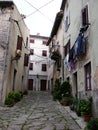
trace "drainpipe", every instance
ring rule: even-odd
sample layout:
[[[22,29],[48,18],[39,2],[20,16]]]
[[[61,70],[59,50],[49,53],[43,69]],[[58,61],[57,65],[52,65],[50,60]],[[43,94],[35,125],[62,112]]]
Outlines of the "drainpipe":
[[[8,36],[7,34],[6,45],[4,57],[4,61],[3,72],[2,84],[0,96],[1,96],[0,99],[0,105],[3,105],[3,91],[6,90],[5,86],[6,88],[5,84],[6,78],[7,74],[6,76],[7,67],[8,55],[8,49],[9,45],[8,47],[9,43],[9,38],[10,34],[9,36],[10,32],[11,28],[10,30],[11,26],[11,24],[9,22],[9,26],[7,32]],[[11,15],[10,16],[11,18]]]
[[[63,46],[63,50],[62,63],[62,79],[64,83],[64,34],[65,32],[63,28],[63,44],[62,48]],[[63,17],[63,23],[64,21],[64,15]],[[64,24],[63,25],[64,27]]]

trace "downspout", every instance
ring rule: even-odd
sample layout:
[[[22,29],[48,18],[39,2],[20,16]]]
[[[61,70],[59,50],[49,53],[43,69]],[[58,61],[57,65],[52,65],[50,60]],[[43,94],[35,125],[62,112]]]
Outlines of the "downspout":
[[[11,23],[9,21],[9,26],[7,32],[8,36],[7,34],[6,45],[4,57],[4,61],[3,72],[2,85],[1,89],[1,93],[0,96],[1,94],[0,101],[0,105],[3,105],[3,91],[7,89],[4,87],[6,87],[5,83],[6,79],[7,74],[6,76],[7,67],[8,55],[9,41],[10,36],[9,33],[10,35]],[[10,16],[11,18],[11,13]]]
[[[63,50],[62,63],[62,79],[64,83],[64,33],[65,33],[63,28]],[[64,17],[63,15],[63,20],[62,20],[64,23]],[[62,25],[64,26],[63,23]]]

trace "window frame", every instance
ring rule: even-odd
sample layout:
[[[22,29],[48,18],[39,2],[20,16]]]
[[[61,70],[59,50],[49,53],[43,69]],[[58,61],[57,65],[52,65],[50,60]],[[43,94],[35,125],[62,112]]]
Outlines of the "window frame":
[[[46,57],[47,55],[47,50],[42,50],[42,56]]]
[[[17,38],[17,50],[22,50],[22,44],[23,38],[22,37],[18,35]]]
[[[33,70],[33,63],[30,63],[29,66],[29,70]]]
[[[64,55],[66,58],[67,54],[69,54],[70,50],[70,44],[71,46],[70,40],[70,38],[67,43],[64,47]]]
[[[33,44],[35,43],[35,40],[34,39],[30,39],[30,43]]]
[[[47,43],[47,41],[43,40],[42,43],[44,45],[48,44]]]
[[[92,89],[91,78],[92,80],[91,71],[91,62],[87,63],[84,67],[85,75],[85,90],[87,91],[91,91]]]
[[[25,53],[24,56],[24,66],[28,66],[29,60],[29,55]]]
[[[82,17],[82,26],[88,25],[89,23],[89,18],[88,9],[88,5],[87,5],[82,9],[81,13]]]
[[[65,20],[65,31],[66,33],[70,25],[70,13],[69,10]]]
[[[45,72],[47,71],[47,65],[46,64],[42,64],[42,71],[46,71]]]

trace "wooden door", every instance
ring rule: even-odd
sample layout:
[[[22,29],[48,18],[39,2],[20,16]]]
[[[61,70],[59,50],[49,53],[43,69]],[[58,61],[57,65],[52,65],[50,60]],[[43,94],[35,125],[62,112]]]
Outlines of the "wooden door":
[[[47,81],[45,80],[41,80],[41,91],[46,91],[46,85]]]
[[[33,79],[29,79],[28,84],[28,90],[33,90]]]

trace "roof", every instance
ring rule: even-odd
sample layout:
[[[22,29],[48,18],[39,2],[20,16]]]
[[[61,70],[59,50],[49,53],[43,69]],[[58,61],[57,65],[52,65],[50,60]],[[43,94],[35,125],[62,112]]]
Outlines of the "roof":
[[[51,41],[54,35],[56,35],[58,29],[60,24],[63,17],[63,12],[61,11],[57,13],[54,24],[52,29],[51,34],[48,40],[47,44],[48,46]]]
[[[63,11],[64,12],[66,0],[62,0],[62,2],[60,10],[56,15],[56,16],[52,30],[50,36],[48,40],[47,45],[49,45],[49,44],[54,36],[54,34],[55,36],[57,32],[63,17],[63,13],[64,15]]]
[[[0,6],[5,7],[6,7],[10,6],[14,4],[13,0],[0,0]]]
[[[30,35],[30,38],[35,38],[48,40],[49,38],[49,37],[37,35]]]
[[[60,10],[63,10],[64,12],[66,1],[68,0],[62,0],[62,2]]]

